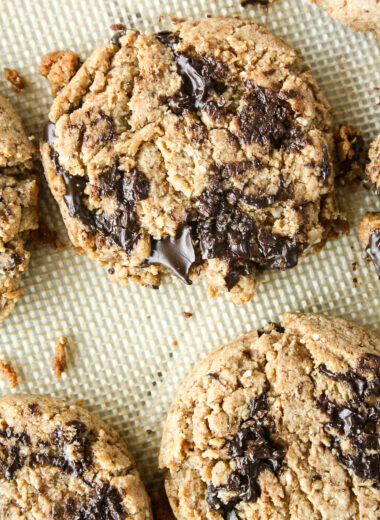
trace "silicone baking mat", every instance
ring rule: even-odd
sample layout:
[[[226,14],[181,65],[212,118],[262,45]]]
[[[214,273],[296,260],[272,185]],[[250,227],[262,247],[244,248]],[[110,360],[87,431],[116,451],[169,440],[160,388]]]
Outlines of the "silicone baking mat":
[[[134,285],[124,288],[109,279],[104,269],[71,249],[56,205],[43,185],[42,208],[45,220],[51,228],[56,228],[67,245],[64,250],[54,250],[48,244],[35,250],[23,284],[26,291],[15,310],[0,326],[0,358],[11,361],[19,374],[18,392],[45,393],[73,400],[83,399],[83,405],[113,425],[127,441],[135,456],[144,481],[150,490],[157,487],[161,478],[157,463],[160,436],[168,407],[179,385],[197,359],[208,353],[212,348],[268,321],[277,321],[284,311],[326,312],[352,319],[380,331],[380,285],[372,265],[365,261],[356,233],[356,222],[366,210],[380,209],[379,200],[363,188],[354,193],[342,190],[340,196],[347,209],[351,228],[349,236],[331,242],[317,255],[312,255],[291,271],[269,273],[252,302],[239,307],[224,298],[209,300],[202,282],[189,287],[166,280],[158,292]],[[373,35],[356,34],[330,19],[324,11],[302,0],[279,0],[267,11],[261,8],[242,8],[237,0],[164,0],[0,0],[0,65],[17,69],[27,82],[27,90],[16,94],[0,73],[0,93],[9,97],[23,118],[28,130],[38,138],[46,120],[51,98],[48,83],[36,73],[40,58],[49,51],[72,48],[84,59],[95,46],[110,38],[109,25],[119,23],[142,30],[158,30],[167,24],[159,16],[198,17],[207,15],[242,15],[268,24],[274,32],[296,47],[310,66],[333,107],[336,120],[357,125],[368,142],[380,131],[379,104],[380,82],[379,49]],[[55,340],[60,333],[69,338],[67,370],[59,381],[51,370]],[[0,393],[11,391],[6,380],[0,377]],[[183,311],[192,313],[191,319],[182,315]]]

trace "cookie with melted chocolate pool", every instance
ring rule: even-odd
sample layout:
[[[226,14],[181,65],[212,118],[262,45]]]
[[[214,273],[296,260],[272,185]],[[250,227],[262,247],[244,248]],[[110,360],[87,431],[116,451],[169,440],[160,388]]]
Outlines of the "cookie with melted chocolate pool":
[[[113,277],[123,282],[133,281],[158,288],[164,274],[170,274],[188,284],[200,278],[207,280],[211,297],[227,292],[236,303],[248,301],[253,295],[264,270],[292,268],[318,242],[322,240],[337,214],[334,198],[333,142],[330,109],[309,71],[300,67],[296,52],[265,28],[245,19],[210,18],[203,20],[181,22],[158,34],[144,34],[120,27],[109,43],[97,49],[79,69],[70,82],[59,91],[52,105],[41,149],[47,181],[59,205],[71,239],[76,249],[105,264]]]
[[[80,407],[47,396],[14,394],[0,397],[0,518],[10,520],[54,519],[65,520],[152,520],[149,500],[136,468],[134,461],[125,444],[113,429]]]
[[[285,314],[280,324],[270,324],[215,350],[197,365],[182,385],[170,409],[163,435],[160,452],[160,466],[167,469],[166,492],[177,520],[321,520],[378,520],[380,513],[380,336],[358,325],[339,318],[315,314]]]

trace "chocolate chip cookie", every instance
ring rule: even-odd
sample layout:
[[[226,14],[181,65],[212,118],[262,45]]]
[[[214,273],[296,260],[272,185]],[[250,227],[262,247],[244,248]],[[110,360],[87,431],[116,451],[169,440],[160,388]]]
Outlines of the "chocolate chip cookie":
[[[61,400],[41,395],[7,395],[0,397],[0,517],[9,520],[53,519],[68,520],[122,520],[126,519],[143,520],[152,520],[148,498],[132,458],[124,443],[113,429],[78,406],[70,405]]]
[[[32,142],[25,132],[20,119],[7,99],[0,96],[0,321],[13,309],[22,291],[19,288],[20,280],[28,265],[31,253],[27,250],[27,241],[31,230],[38,228],[38,211],[37,207],[38,191],[37,179],[35,171],[37,152]]]
[[[166,490],[175,515],[180,520],[290,519],[295,520],[378,520],[380,513],[380,440],[379,436],[380,376],[380,336],[343,319],[315,314],[285,314],[281,324],[270,324],[262,329],[252,332],[214,351],[197,365],[181,387],[171,407],[164,431],[160,453],[160,466],[167,469]]]
[[[301,68],[295,51],[265,28],[244,19],[209,18],[204,20],[182,22],[159,34],[145,34],[121,28],[108,43],[96,50],[54,100],[41,149],[46,177],[60,208],[72,242],[76,249],[105,264],[112,276],[124,282],[134,280],[146,286],[159,287],[163,274],[170,273],[187,284],[201,277],[207,280],[211,297],[227,292],[233,301],[241,303],[251,299],[263,270],[292,268],[317,242],[321,242],[332,221],[338,215],[334,200],[333,140],[330,109],[308,69]]]
[[[380,212],[370,212],[363,216],[358,225],[358,233],[360,239],[366,247],[366,252],[373,263],[380,280]],[[365,170],[366,180],[370,187],[374,189],[380,198],[380,135],[371,143],[368,154],[369,161]]]
[[[330,15],[344,25],[347,26],[356,31],[371,32],[378,38],[380,38],[380,3],[376,0],[310,0],[326,10]]]

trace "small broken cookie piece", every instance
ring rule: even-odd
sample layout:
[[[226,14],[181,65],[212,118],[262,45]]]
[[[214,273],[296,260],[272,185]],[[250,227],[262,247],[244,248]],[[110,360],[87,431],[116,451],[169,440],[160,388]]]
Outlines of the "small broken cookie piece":
[[[365,161],[365,144],[360,131],[353,126],[343,125],[338,125],[334,127],[334,136],[336,156],[336,178],[339,183],[344,184],[351,183],[363,173]]]
[[[380,2],[377,0],[309,0],[315,3],[327,11],[331,17],[336,19],[343,25],[349,27],[355,31],[368,32],[372,32],[376,38],[380,38]]]
[[[2,360],[0,360],[0,373],[4,376],[5,376],[9,383],[11,387],[11,388],[15,388],[17,385],[18,377],[16,372],[13,366],[9,363]]]
[[[371,259],[375,267],[375,268],[380,280],[380,212],[369,212],[359,221],[358,230],[359,238],[366,247],[366,252]]]
[[[6,520],[58,519],[63,520],[153,520],[149,500],[133,459],[125,443],[114,429],[79,406],[44,395],[13,394],[0,396],[0,518]]]
[[[376,191],[379,196],[380,194],[380,134],[371,142],[368,153],[368,163],[365,170],[365,175],[374,186]]]
[[[380,516],[380,485],[379,462],[380,451],[379,418],[380,336],[358,325],[336,317],[317,314],[288,314],[284,315],[282,321],[249,333],[215,350],[197,364],[183,383],[170,409],[163,433],[159,459],[160,467],[166,470],[165,489],[176,520],[378,520]]]
[[[52,368],[57,378],[60,378],[65,369],[66,363],[66,352],[67,338],[63,336],[59,336],[56,341],[55,347],[55,351],[52,366]]]
[[[26,271],[30,257],[28,246],[31,231],[38,228],[38,190],[36,164],[37,153],[30,139],[25,132],[20,119],[8,101],[0,96],[0,320],[6,316],[14,307],[18,298],[22,292],[19,288],[22,275]]]
[[[8,81],[13,84],[16,89],[16,90],[20,91],[24,89],[26,85],[25,82],[16,69],[10,69],[6,67],[3,68],[5,79]]]
[[[78,55],[74,52],[70,50],[58,51],[47,54],[42,59],[37,71],[51,82],[51,88],[53,96],[56,96],[59,91],[68,83],[78,70],[80,63]]]

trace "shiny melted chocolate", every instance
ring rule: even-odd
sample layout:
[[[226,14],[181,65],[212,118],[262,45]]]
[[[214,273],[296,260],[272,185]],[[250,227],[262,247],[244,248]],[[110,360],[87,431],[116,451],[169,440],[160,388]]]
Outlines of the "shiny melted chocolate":
[[[250,402],[248,419],[242,422],[239,430],[233,437],[226,440],[226,446],[229,456],[236,461],[237,469],[230,473],[226,485],[220,486],[209,485],[206,492],[205,498],[210,509],[218,511],[225,520],[238,520],[238,516],[235,510],[236,505],[240,502],[255,502],[260,497],[261,493],[259,482],[259,474],[266,469],[276,475],[280,472],[287,449],[283,443],[274,439],[275,427],[274,421],[268,413],[268,396],[269,386],[267,386],[261,394]],[[233,494],[226,503],[220,497],[220,491],[228,491]]]
[[[349,401],[341,404],[329,399],[325,392],[317,398],[317,407],[323,411],[329,418],[328,422],[324,424],[324,429],[332,436],[330,448],[335,457],[341,464],[350,469],[363,480],[373,480],[373,486],[380,487],[380,435],[379,431],[380,417],[380,357],[373,354],[368,354],[359,360],[358,368],[350,370],[344,373],[334,373],[328,370],[324,364],[319,367],[320,372],[336,381],[342,382],[350,388],[352,396]],[[341,441],[336,432],[341,436],[348,439],[352,448],[351,452],[343,451],[340,445]],[[364,373],[370,373],[372,377],[366,378]]]
[[[49,122],[45,127],[44,138],[51,148],[51,157],[55,170],[63,179],[65,186],[65,192],[64,199],[71,217],[78,218],[92,231],[97,232],[105,238],[108,246],[115,244],[122,248],[129,255],[136,245],[141,235],[138,217],[136,211],[136,202],[147,198],[149,193],[149,183],[145,176],[135,168],[127,175],[116,162],[100,176],[101,186],[97,188],[100,194],[111,196],[117,201],[117,208],[113,214],[95,210],[90,211],[84,202],[85,196],[85,189],[89,181],[87,176],[75,176],[71,174],[60,165],[58,154],[54,151],[55,129],[53,123]]]
[[[373,263],[380,280],[380,230],[377,229],[372,231],[370,235],[369,242],[366,251]]]

